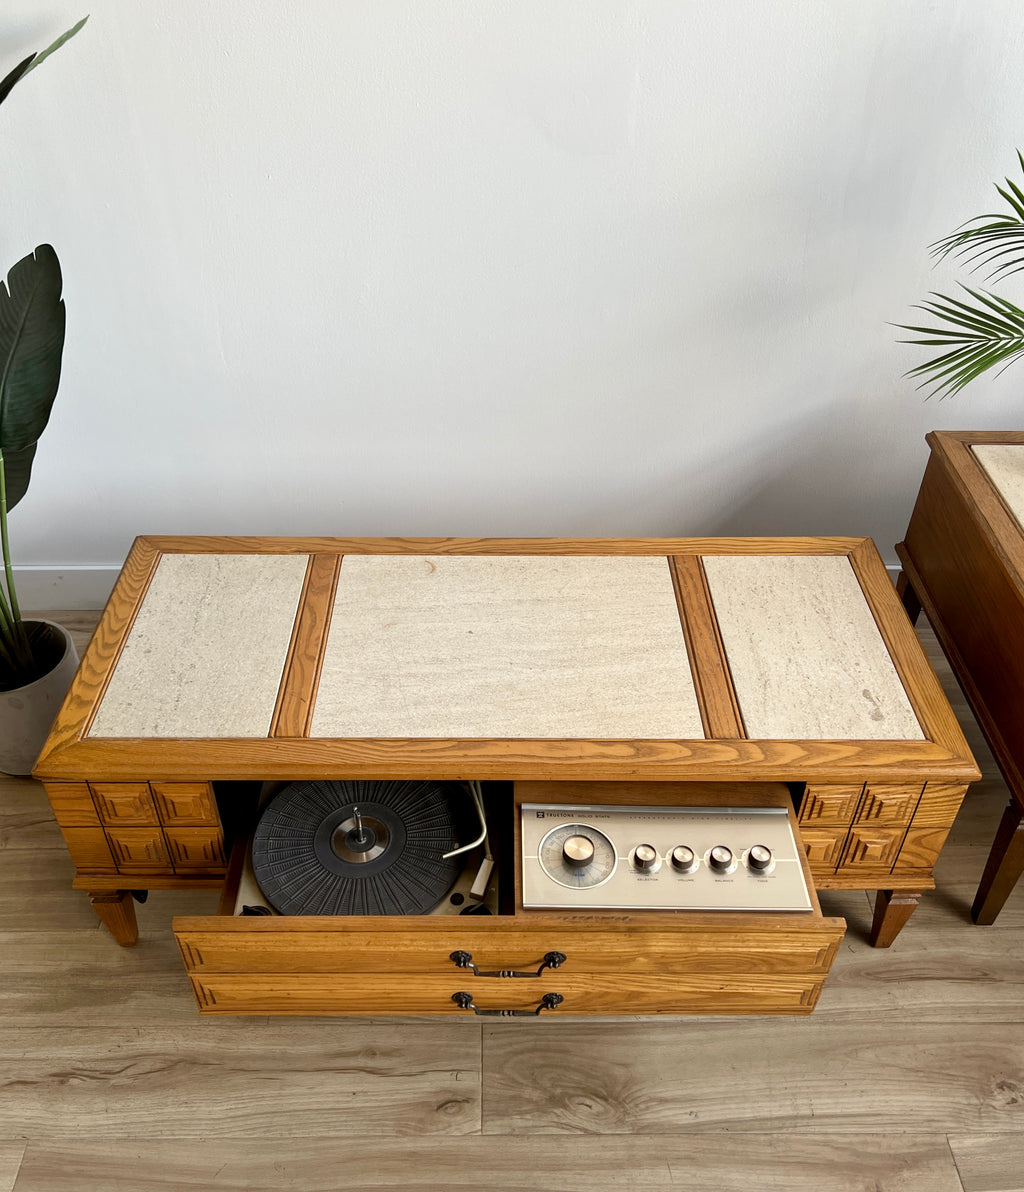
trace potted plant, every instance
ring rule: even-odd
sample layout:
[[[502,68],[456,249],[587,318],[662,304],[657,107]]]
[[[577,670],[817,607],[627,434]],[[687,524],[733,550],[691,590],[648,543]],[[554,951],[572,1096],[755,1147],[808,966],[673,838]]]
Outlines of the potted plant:
[[[931,383],[933,392],[945,397],[958,391],[984,371],[998,365],[1006,366],[1024,352],[1024,310],[992,291],[972,289],[960,284],[969,301],[932,292],[931,300],[916,307],[942,321],[936,326],[897,325],[924,337],[900,341],[943,350],[905,374],[910,377],[923,377],[922,387]],[[1005,187],[995,186],[1011,210],[975,217],[930,247],[937,260],[953,255],[971,265],[972,270],[990,266],[989,280],[998,280],[1024,268],[1024,191],[1007,177]],[[1024,171],[1024,157],[1018,149],[1018,159]]]
[[[23,620],[17,598],[9,547],[8,514],[26,493],[38,439],[46,425],[59,383],[65,328],[65,307],[61,297],[62,278],[58,257],[51,245],[41,245],[11,268],[5,284],[0,280],[0,545],[3,575],[0,581],[0,771],[16,774],[29,774],[79,661],[68,632],[52,622]],[[43,52],[30,55],[0,82],[0,102],[4,101],[18,81],[77,32],[86,23],[84,18]]]

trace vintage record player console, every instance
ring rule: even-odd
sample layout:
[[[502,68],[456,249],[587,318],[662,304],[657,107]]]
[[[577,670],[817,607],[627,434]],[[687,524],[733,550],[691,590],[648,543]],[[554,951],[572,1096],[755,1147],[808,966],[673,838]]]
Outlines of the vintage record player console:
[[[933,882],[931,870],[976,766],[874,548],[867,539],[490,540],[145,538],[135,544],[37,766],[85,889],[102,921],[122,945],[137,939],[132,892],[181,888],[221,889],[220,914],[176,919],[174,927],[196,998],[203,1013],[808,1013],[817,1001],[846,925],[821,914],[816,888],[877,890],[873,943],[889,945]]]

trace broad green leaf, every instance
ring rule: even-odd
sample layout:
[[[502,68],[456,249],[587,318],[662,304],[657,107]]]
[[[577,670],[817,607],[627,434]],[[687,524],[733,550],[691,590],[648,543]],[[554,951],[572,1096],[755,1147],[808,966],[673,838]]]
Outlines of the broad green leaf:
[[[57,257],[51,245],[41,245],[9,271],[6,289],[0,281],[0,448],[6,455],[20,452],[36,442],[46,425],[58,388],[65,331],[65,308],[61,296],[62,277]]]
[[[31,469],[37,446],[35,442],[19,452],[4,453],[5,481],[8,511],[13,509],[27,490],[31,474]]]

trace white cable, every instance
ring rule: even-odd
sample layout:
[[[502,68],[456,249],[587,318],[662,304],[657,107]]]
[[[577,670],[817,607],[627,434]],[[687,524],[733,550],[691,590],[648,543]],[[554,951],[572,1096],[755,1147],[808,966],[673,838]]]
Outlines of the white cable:
[[[471,781],[467,783],[480,820],[481,830],[481,835],[471,843],[451,851],[442,855],[443,859],[447,859],[469,851],[487,841],[488,832],[484,812],[482,796],[482,792],[478,781]],[[492,860],[488,845],[485,844],[485,855],[487,859]]]

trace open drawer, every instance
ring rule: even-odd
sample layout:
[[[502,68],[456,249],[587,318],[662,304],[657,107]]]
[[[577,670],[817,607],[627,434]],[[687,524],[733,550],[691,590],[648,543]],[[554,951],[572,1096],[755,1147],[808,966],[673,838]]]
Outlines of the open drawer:
[[[515,873],[514,897],[504,899],[506,913],[491,915],[236,917],[230,881],[218,916],[176,918],[174,929],[199,1007],[203,1014],[461,1014],[465,1015],[810,1013],[817,1001],[845,931],[845,921],[823,917],[801,852],[812,908],[805,912],[524,910],[517,864],[505,864],[505,882]],[[515,804],[554,796],[568,803],[593,802],[597,785],[601,797],[621,802],[638,798],[634,784],[523,783],[516,786]],[[708,785],[692,791],[690,784],[642,784],[643,799],[670,805],[685,798],[708,799]],[[718,797],[731,803],[789,799],[785,787],[718,786]],[[519,855],[515,813],[502,826]]]

